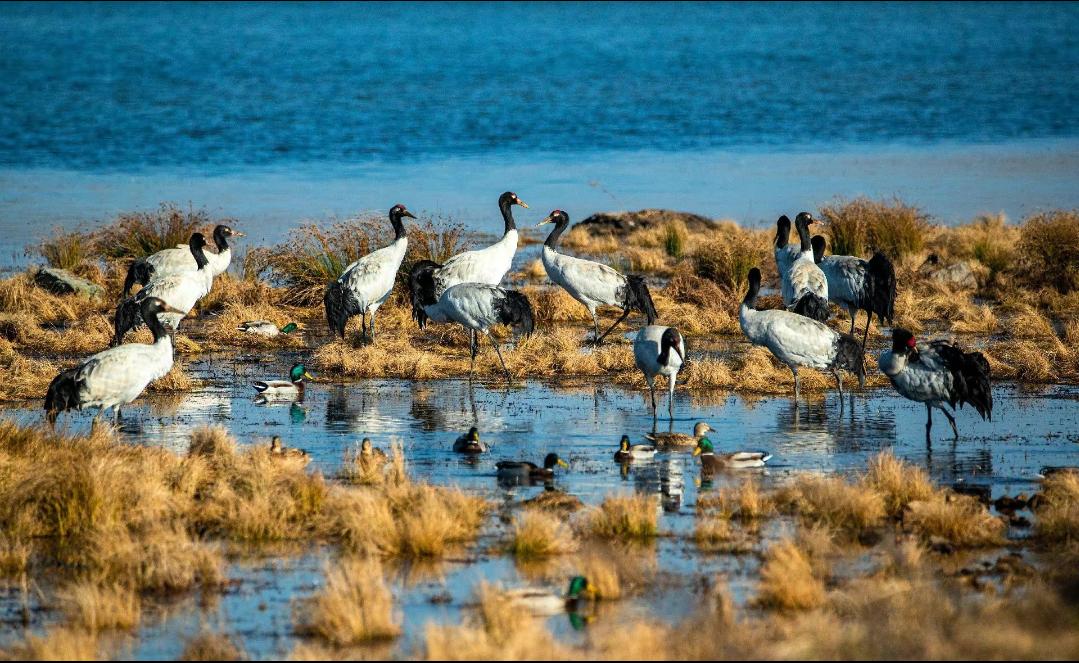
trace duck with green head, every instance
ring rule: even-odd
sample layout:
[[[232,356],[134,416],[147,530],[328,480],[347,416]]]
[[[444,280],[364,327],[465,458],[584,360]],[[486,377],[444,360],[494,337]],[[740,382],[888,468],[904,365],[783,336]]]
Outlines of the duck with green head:
[[[621,437],[619,450],[615,452],[614,457],[617,462],[622,463],[633,461],[635,459],[650,459],[654,457],[656,452],[656,447],[650,445],[642,444],[632,445],[627,434]]]
[[[453,451],[458,453],[471,454],[479,454],[488,451],[488,447],[481,441],[476,427],[471,427],[468,433],[457,438],[453,446]]]
[[[513,604],[526,609],[535,616],[550,616],[566,612],[577,612],[583,602],[595,599],[596,593],[593,587],[584,576],[575,576],[570,579],[566,594],[561,596],[551,591],[535,588],[510,589],[505,594]]]
[[[726,454],[717,454],[711,441],[706,437],[702,437],[694,448],[693,455],[700,458],[702,470],[707,472],[728,469],[738,469],[763,467],[768,460],[772,457],[770,453],[762,451],[745,451]]]
[[[273,322],[266,320],[245,321],[237,327],[237,331],[268,337],[275,337],[279,335],[287,335],[296,331],[299,327],[297,323],[291,322],[279,328]]]
[[[291,368],[288,380],[267,380],[254,382],[252,386],[264,397],[271,398],[302,397],[305,389],[304,380],[312,380],[316,379],[306,369],[302,363],[297,363]]]
[[[511,479],[523,482],[534,480],[548,480],[554,477],[554,469],[557,465],[568,469],[568,464],[555,453],[548,453],[545,458],[542,467],[527,461],[500,461],[496,464],[497,476],[503,480]]]

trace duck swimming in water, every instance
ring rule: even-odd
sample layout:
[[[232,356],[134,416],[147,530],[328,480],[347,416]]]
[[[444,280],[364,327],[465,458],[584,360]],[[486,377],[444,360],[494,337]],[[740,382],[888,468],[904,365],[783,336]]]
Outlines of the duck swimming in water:
[[[657,446],[664,447],[674,447],[696,445],[701,438],[708,432],[714,432],[710,425],[704,422],[698,422],[694,427],[692,436],[681,433],[667,432],[669,433],[652,433],[644,435],[646,438],[653,441]]]
[[[479,454],[488,451],[488,447],[484,443],[480,441],[478,430],[476,427],[471,427],[468,433],[457,438],[453,446],[453,451],[458,453],[469,454]]]
[[[727,469],[739,469],[763,467],[772,456],[769,452],[755,451],[751,452],[745,451],[726,454],[716,454],[712,442],[706,437],[701,437],[692,454],[700,458],[702,471],[708,472]]]
[[[496,464],[497,473],[500,478],[518,478],[528,480],[543,480],[552,478],[554,474],[554,469],[557,465],[568,469],[568,464],[555,453],[548,453],[545,458],[542,467],[527,461],[501,461]]]
[[[620,441],[620,445],[619,450],[615,452],[614,459],[620,463],[624,463],[632,461],[636,459],[650,459],[654,457],[657,451],[655,446],[642,444],[635,445],[631,445],[628,435],[623,435]]]
[[[315,379],[306,369],[302,363],[297,363],[290,369],[289,380],[272,380],[256,381],[252,385],[261,396],[268,398],[287,398],[302,397],[305,389],[304,379],[311,380]]]

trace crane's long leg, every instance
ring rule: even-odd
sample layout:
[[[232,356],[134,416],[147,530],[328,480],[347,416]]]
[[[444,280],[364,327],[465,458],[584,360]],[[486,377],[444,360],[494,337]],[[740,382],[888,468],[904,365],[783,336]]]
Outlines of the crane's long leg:
[[[859,309],[849,306],[847,308],[851,318],[851,328],[850,333],[852,337],[855,332],[856,326],[855,321],[856,323],[857,310]]]
[[[869,329],[872,323],[872,314],[870,313],[867,320],[865,331],[863,337],[863,343],[862,348],[864,353],[866,349]]]
[[[371,317],[369,327],[370,339],[373,344],[375,337],[375,317],[377,310],[373,308],[371,311]]]
[[[800,399],[800,381],[797,370],[797,366],[790,366],[794,378],[795,386],[795,393],[796,401]]]
[[[486,334],[491,343],[494,347],[499,360],[508,380],[512,380],[512,377],[505,364],[502,356],[500,350],[498,343],[491,337],[489,333]]]
[[[927,445],[931,445],[931,438],[932,416],[932,406],[928,403],[926,403],[927,417],[927,422],[925,427],[926,431],[926,441]]]
[[[471,357],[470,374],[470,378],[472,377],[474,370],[475,360],[478,353],[478,344],[475,330],[470,330],[470,351]]]
[[[669,419],[673,422],[673,400],[675,389],[676,384],[677,374],[675,374],[670,377],[669,382],[669,404],[668,408],[669,412]]]
[[[652,408],[654,423],[657,418],[657,407],[655,395],[654,381],[654,377],[648,377],[647,380],[650,391]]]
[[[940,409],[944,414],[948,420],[950,424],[953,431],[954,440],[958,440],[958,434],[956,422],[954,416],[950,413],[942,406]]]
[[[594,329],[593,344],[598,346],[599,332],[599,326],[597,314],[594,309],[590,309],[590,313],[593,319]]]
[[[843,393],[842,378],[840,373],[837,369],[833,368],[832,373],[836,381],[838,391],[840,399],[841,407],[842,405]]]
[[[366,308],[361,313],[361,341],[366,342],[368,338],[366,317],[367,315]]]
[[[620,318],[605,332],[601,335],[595,343],[595,345],[599,345],[608,334],[619,324],[624,321],[629,314],[629,310],[625,310]]]

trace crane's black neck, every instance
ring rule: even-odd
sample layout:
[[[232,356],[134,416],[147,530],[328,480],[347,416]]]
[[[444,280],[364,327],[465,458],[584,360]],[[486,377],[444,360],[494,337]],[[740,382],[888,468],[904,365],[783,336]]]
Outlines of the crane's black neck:
[[[661,337],[660,346],[660,352],[657,359],[660,366],[666,366],[669,360],[671,350],[674,349],[678,353],[677,346],[679,345],[680,339],[678,332],[672,328],[667,328]]]
[[[782,249],[786,247],[789,239],[790,225],[790,221],[788,217],[784,215],[777,220],[777,230],[776,237],[774,242],[776,247]]]
[[[202,269],[207,266],[209,261],[205,254],[203,245],[192,242],[189,246],[191,252],[195,259],[198,269]]]
[[[826,241],[824,237],[820,235],[813,236],[811,241],[814,259],[815,263],[820,264],[823,259],[826,246]]]
[[[157,316],[159,312],[158,307],[144,306],[143,315],[144,320],[151,333],[155,343],[169,335],[167,329]]]
[[[399,209],[395,208],[391,210],[389,215],[390,221],[395,233],[395,240],[399,240],[406,236],[405,228],[403,222],[402,212]]]
[[[507,196],[505,196],[499,199],[499,205],[504,221],[504,234],[516,229],[516,226],[512,210],[513,200]]]
[[[755,268],[750,271],[748,282],[748,290],[746,295],[743,300],[743,305],[749,308],[754,308],[756,299],[759,293],[761,278],[759,270]]]
[[[227,226],[219,225],[215,227],[213,234],[213,238],[218,251],[221,252],[228,250],[229,246],[225,230]]]
[[[562,234],[568,225],[569,221],[568,217],[563,216],[559,218],[544,244],[551,249],[557,248],[558,243]]]
[[[795,224],[800,240],[802,253],[812,251],[812,247],[809,232],[808,225],[805,221],[798,219]]]

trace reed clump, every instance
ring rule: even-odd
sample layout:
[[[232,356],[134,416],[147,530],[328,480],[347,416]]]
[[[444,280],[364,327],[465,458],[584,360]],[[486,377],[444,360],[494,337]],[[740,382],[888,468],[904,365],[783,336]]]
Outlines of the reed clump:
[[[922,211],[897,199],[876,201],[863,197],[850,200],[838,200],[820,208],[832,253],[839,255],[867,256],[877,249],[893,259],[920,252],[925,246],[930,228],[929,219]]]
[[[991,515],[986,507],[972,496],[956,494],[949,491],[940,491],[930,499],[909,502],[903,520],[904,526],[926,539],[941,538],[958,547],[984,547],[1002,545],[1007,526],[1003,519]]]
[[[841,478],[805,475],[797,478],[790,484],[777,491],[776,500],[781,509],[797,515],[811,523],[817,523],[836,530],[856,535],[878,526],[885,516],[885,503],[880,493],[847,483]]]
[[[187,661],[238,661],[246,659],[245,652],[232,638],[223,633],[203,630],[187,641],[180,656],[180,660]]]
[[[883,499],[885,512],[892,518],[899,517],[911,502],[929,500],[935,495],[936,489],[924,470],[898,458],[890,451],[884,451],[870,459],[868,470],[862,481],[862,485],[867,489],[879,493]]]
[[[318,638],[332,645],[343,646],[394,638],[401,634],[400,617],[395,613],[392,595],[384,579],[381,564],[375,559],[346,558],[324,569],[325,582],[321,591],[303,603],[297,614],[297,633]]]
[[[586,518],[585,531],[590,535],[598,538],[623,540],[630,539],[650,539],[658,534],[658,517],[656,500],[650,495],[633,495],[631,496],[610,496],[605,498],[598,508],[591,511]]]
[[[826,595],[823,582],[814,576],[811,563],[805,552],[789,539],[785,539],[769,547],[760,574],[761,578],[756,599],[758,605],[786,611],[796,611],[809,610],[820,606],[824,603]]]
[[[1079,541],[1079,472],[1061,472],[1046,478],[1041,494],[1042,500],[1036,511],[1035,532],[1040,539],[1048,542],[1070,544]]]
[[[1036,288],[1046,285],[1062,293],[1072,292],[1079,288],[1079,210],[1057,211],[1039,213],[1027,218],[1022,225],[1018,249],[1022,258],[1017,270],[1017,276],[1030,286]]]
[[[59,597],[69,622],[94,633],[110,629],[129,630],[138,625],[141,617],[141,609],[138,596],[131,588],[120,585],[103,585],[87,582],[78,582],[63,589]]]
[[[526,559],[534,559],[573,552],[578,547],[573,534],[562,518],[534,509],[526,509],[516,517],[511,527],[510,540],[507,546],[509,552],[519,558]]]

